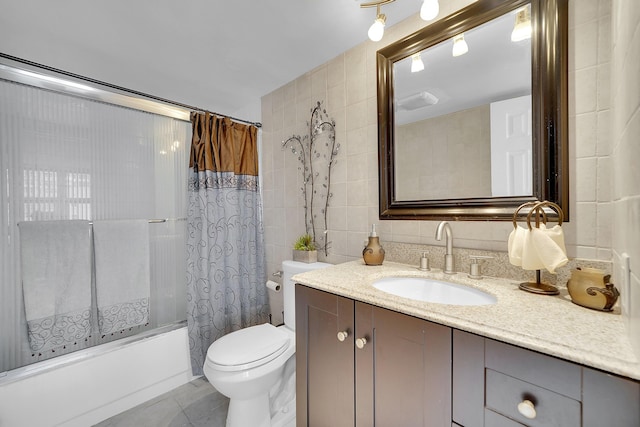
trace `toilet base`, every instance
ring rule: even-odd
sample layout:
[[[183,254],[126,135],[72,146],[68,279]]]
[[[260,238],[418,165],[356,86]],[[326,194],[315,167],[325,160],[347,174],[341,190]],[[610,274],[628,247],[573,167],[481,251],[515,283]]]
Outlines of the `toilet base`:
[[[276,414],[272,418],[269,410],[269,401],[263,395],[252,399],[244,400],[230,399],[226,423],[226,427],[295,427],[296,423],[296,403],[295,398],[289,402]]]
[[[241,400],[239,399],[230,399],[226,423],[226,427],[271,427],[271,420],[268,395],[265,394],[248,399]]]
[[[281,408],[271,419],[271,427],[296,427],[296,402],[295,397]]]

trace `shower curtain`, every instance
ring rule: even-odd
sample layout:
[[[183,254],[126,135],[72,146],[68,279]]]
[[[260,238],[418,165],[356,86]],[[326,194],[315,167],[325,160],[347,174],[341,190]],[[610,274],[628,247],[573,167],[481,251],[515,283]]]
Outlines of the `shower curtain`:
[[[207,349],[213,341],[230,332],[267,321],[269,313],[267,300],[264,243],[258,176],[257,128],[205,113],[191,113],[191,120],[193,133],[191,149],[188,186],[187,241],[187,316],[192,370],[194,375],[201,375]]]

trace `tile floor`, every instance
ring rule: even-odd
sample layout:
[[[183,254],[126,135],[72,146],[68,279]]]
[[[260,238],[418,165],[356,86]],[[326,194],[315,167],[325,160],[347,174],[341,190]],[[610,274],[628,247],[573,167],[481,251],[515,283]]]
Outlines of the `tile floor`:
[[[229,399],[218,392],[203,378],[199,378],[140,405],[99,423],[94,427],[225,427]]]

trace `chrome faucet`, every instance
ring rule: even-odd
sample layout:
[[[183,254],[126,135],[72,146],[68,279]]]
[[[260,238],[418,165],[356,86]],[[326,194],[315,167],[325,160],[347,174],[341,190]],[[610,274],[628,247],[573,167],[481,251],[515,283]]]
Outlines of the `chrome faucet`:
[[[443,271],[447,274],[455,274],[454,263],[454,258],[452,253],[453,243],[453,239],[451,227],[447,221],[442,221],[438,226],[436,232],[435,237],[438,241],[442,240],[442,234],[444,229],[446,240],[446,245],[445,262]]]

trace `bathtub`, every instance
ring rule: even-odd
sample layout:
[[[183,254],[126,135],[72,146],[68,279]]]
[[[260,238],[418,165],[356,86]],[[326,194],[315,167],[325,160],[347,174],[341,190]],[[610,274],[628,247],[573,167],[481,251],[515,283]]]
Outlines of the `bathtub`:
[[[39,426],[88,427],[193,380],[191,372],[186,322],[180,322],[138,335],[76,352],[14,370],[0,377],[0,426]]]

